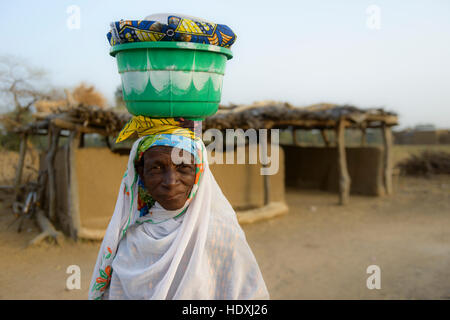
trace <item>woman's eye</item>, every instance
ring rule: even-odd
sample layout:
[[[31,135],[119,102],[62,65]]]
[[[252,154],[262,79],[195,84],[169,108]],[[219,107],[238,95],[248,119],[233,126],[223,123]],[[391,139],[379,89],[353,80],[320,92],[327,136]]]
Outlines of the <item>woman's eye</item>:
[[[181,164],[177,167],[182,171],[185,172],[188,172],[193,171],[193,167],[191,165],[185,164]]]
[[[161,166],[156,165],[154,166],[149,167],[147,171],[151,173],[153,173],[161,171],[162,167],[161,169]]]

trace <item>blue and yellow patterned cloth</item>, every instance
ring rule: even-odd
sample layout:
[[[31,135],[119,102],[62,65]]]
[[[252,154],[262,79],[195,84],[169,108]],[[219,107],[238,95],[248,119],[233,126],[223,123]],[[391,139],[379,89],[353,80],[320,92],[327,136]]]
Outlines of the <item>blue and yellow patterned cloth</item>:
[[[108,40],[111,46],[124,43],[150,41],[169,41],[190,42],[207,44],[230,48],[237,38],[234,32],[226,25],[194,20],[193,18],[189,18],[172,15],[167,16],[167,23],[162,23],[158,21],[144,20],[123,20],[111,23],[111,31],[107,33]]]
[[[204,167],[203,162],[202,152],[195,140],[183,135],[171,134],[155,134],[146,136],[140,141],[136,155],[135,163],[141,160],[145,151],[154,146],[167,146],[185,150],[194,156],[195,170],[195,180],[194,184],[198,184]],[[138,177],[138,206],[139,216],[142,217],[147,215],[155,202],[154,200],[148,192],[143,181]],[[196,193],[194,192],[190,194],[188,200],[190,201]],[[178,216],[183,214],[188,209],[186,208]]]

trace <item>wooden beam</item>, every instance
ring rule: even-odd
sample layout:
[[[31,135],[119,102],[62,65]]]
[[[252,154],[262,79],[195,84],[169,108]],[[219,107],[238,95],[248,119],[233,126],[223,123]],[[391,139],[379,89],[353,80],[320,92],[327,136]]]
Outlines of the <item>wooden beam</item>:
[[[339,121],[336,130],[337,157],[338,162],[339,180],[339,204],[343,205],[348,203],[350,190],[351,179],[348,171],[346,158],[345,141],[345,121]]]
[[[398,117],[394,115],[368,115],[365,121],[369,121],[367,122],[374,121],[379,121],[389,126],[397,125],[398,123]]]
[[[290,120],[281,120],[277,121],[273,120],[268,120],[264,121],[264,127],[267,128],[276,128],[279,126],[293,126],[305,128],[326,127],[335,127],[337,122],[334,120],[324,120],[304,119],[294,119]]]
[[[52,123],[56,126],[62,129],[66,129],[72,131],[78,131],[82,133],[96,133],[104,136],[108,136],[109,135],[106,130],[91,127],[73,123],[69,121],[59,118],[54,118],[56,119],[52,119]]]
[[[392,132],[390,127],[386,125],[382,126],[382,131],[384,150],[384,159],[383,163],[384,173],[384,183],[386,194],[388,195],[392,194],[392,137]]]
[[[345,127],[352,127],[356,128],[362,125],[366,127],[381,127],[383,123],[388,126],[392,126],[398,124],[396,116],[385,116],[369,115],[365,120],[360,123],[356,123],[348,119],[343,118],[339,120],[327,119],[320,120],[318,119],[301,119],[279,120],[265,120],[263,128],[277,128],[290,126],[305,129],[335,128],[339,122],[344,121],[345,123]]]
[[[226,125],[221,124],[216,127],[213,125],[206,126],[202,129],[206,130],[210,128],[217,128],[221,130],[225,130],[225,128],[240,128],[245,130],[250,128],[257,129],[263,128],[268,129],[283,129],[290,128],[306,130],[319,129],[326,129],[335,130],[338,121],[334,120],[330,120],[322,119],[324,120],[310,119],[292,119],[288,120],[265,120],[260,127],[256,128],[248,123],[240,123],[236,125],[230,123]],[[357,123],[349,120],[343,119],[346,128],[352,128],[359,129],[362,125],[368,128],[381,128],[384,122],[387,126],[392,126],[397,124],[395,116],[392,119],[388,118],[385,123],[382,117],[377,117],[369,117],[361,123]]]

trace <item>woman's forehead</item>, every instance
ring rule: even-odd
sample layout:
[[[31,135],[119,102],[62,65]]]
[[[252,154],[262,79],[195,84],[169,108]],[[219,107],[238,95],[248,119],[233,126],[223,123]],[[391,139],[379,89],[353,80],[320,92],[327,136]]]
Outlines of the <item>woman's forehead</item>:
[[[171,162],[176,164],[180,163],[180,160],[184,162],[189,161],[187,162],[193,163],[194,159],[193,155],[185,150],[174,147],[166,146],[154,146],[145,151],[144,156],[144,162],[150,162],[161,161],[169,163]]]

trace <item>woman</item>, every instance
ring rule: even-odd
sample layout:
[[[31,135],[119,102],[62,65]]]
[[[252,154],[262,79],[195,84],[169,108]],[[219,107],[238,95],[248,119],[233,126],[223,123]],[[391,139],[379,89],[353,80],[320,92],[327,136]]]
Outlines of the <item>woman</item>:
[[[122,181],[114,213],[106,232],[99,254],[92,279],[89,294],[89,299],[268,299],[269,295],[255,258],[238,223],[235,212],[221,191],[208,166],[206,149],[202,141],[194,135],[192,124],[181,119],[169,119],[157,120],[139,116],[132,119],[122,131],[117,140],[121,141],[136,131],[140,137],[132,146],[127,169]]]

